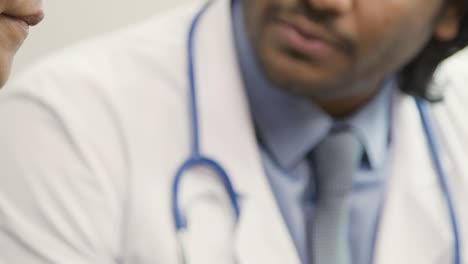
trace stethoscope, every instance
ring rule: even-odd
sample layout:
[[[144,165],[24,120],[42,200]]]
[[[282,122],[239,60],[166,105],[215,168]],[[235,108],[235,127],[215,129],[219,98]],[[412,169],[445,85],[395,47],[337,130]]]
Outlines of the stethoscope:
[[[188,55],[188,68],[191,129],[192,146],[190,155],[181,165],[177,171],[173,182],[172,199],[172,211],[179,247],[180,261],[185,264],[187,261],[185,254],[185,250],[181,235],[187,228],[187,221],[184,217],[179,205],[179,191],[183,175],[189,170],[195,167],[204,166],[214,171],[223,184],[225,191],[229,198],[235,216],[236,224],[240,216],[240,208],[238,198],[232,182],[225,169],[216,161],[204,155],[200,150],[199,127],[199,120],[197,103],[196,84],[194,61],[194,40],[197,27],[201,18],[213,1],[210,1],[203,6],[193,19],[189,29],[187,45]],[[438,181],[446,203],[450,219],[451,227],[454,239],[454,256],[453,264],[461,264],[460,245],[459,231],[454,204],[447,182],[447,178],[443,168],[438,149],[435,135],[429,114],[429,110],[425,101],[419,98],[415,99],[430,150],[432,161],[438,176]]]

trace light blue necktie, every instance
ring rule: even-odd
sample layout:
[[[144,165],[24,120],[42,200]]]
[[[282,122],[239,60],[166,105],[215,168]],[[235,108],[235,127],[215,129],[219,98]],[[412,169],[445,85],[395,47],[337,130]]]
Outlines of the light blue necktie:
[[[315,148],[310,157],[314,168],[315,176],[316,192],[315,211],[313,221],[308,227],[309,231],[309,238],[310,260],[311,264],[351,264],[351,258],[348,231],[348,220],[349,198],[352,188],[352,178],[356,171],[361,160],[363,152],[363,147],[356,135],[350,129],[333,132],[329,135]]]

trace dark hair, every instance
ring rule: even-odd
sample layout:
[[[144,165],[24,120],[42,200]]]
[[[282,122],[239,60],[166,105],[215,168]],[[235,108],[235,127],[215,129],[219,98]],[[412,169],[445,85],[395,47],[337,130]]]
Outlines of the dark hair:
[[[433,81],[434,74],[441,62],[468,46],[468,13],[465,13],[462,19],[458,36],[453,41],[447,42],[443,42],[433,38],[423,50],[407,65],[402,70],[399,75],[399,79],[400,89],[404,92],[411,95],[419,97],[431,102],[438,102],[443,100],[443,95],[439,92],[434,92],[431,88],[431,84]]]

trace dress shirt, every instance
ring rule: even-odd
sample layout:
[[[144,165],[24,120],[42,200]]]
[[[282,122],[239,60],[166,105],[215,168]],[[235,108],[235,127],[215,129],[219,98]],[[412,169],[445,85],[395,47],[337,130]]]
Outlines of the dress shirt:
[[[306,237],[306,222],[314,218],[314,181],[312,165],[307,161],[306,156],[328,133],[334,127],[343,125],[350,126],[358,135],[364,147],[365,151],[360,167],[353,177],[353,187],[350,203],[350,232],[349,236],[353,263],[360,264],[371,264],[377,227],[383,198],[388,161],[391,104],[392,92],[396,86],[393,78],[389,78],[380,91],[368,104],[349,117],[343,120],[335,120],[308,99],[290,95],[274,85],[267,79],[257,61],[246,32],[241,1],[235,0],[233,4],[233,25],[238,59],[250,103],[251,110],[257,131],[259,148],[262,156],[263,164],[274,194],[302,262],[308,264]]]

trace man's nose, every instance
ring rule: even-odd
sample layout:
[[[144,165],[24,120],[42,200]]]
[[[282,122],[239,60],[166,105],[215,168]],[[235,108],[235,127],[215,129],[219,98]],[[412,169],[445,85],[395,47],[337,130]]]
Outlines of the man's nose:
[[[353,5],[356,0],[304,0],[310,7],[312,9],[318,12],[322,12],[331,14],[335,14],[337,15],[346,13],[352,9]]]

